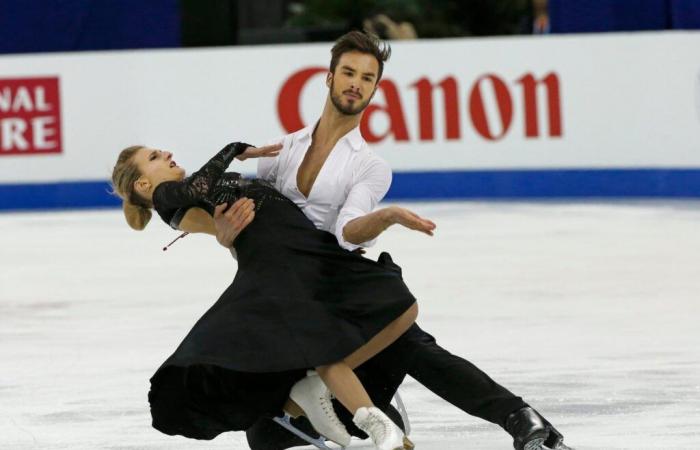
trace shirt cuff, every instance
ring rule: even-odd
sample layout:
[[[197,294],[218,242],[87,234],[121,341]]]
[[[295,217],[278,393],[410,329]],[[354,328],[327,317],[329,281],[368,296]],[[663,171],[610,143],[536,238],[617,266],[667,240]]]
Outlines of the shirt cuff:
[[[359,215],[355,217],[350,217],[345,219],[339,220],[336,224],[335,235],[338,242],[341,247],[347,250],[352,251],[356,250],[360,248],[368,248],[374,246],[377,240],[377,238],[364,242],[360,244],[354,244],[345,240],[343,234],[343,228],[352,220],[357,217],[362,217]]]

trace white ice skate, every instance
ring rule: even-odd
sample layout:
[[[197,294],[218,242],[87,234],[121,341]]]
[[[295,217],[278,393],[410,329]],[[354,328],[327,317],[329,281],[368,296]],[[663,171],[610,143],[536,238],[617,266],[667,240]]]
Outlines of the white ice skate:
[[[291,420],[292,416],[296,417],[303,415],[303,411],[297,406],[295,407],[289,404],[285,408],[285,413],[281,416],[273,418],[273,421],[293,434],[303,441],[321,450],[332,450],[326,443],[326,439],[322,436],[317,438],[308,434],[293,424]],[[406,436],[410,435],[410,424],[407,410],[398,391],[396,391],[394,398],[395,405],[393,409],[395,417],[393,420],[399,420],[402,425]],[[566,448],[556,449],[557,450],[573,450]],[[291,416],[290,410],[296,411]],[[302,444],[295,443],[294,446]],[[290,446],[285,445],[284,447],[289,448]]]
[[[379,450],[413,450],[415,445],[408,439],[397,425],[379,409],[375,407],[362,407],[357,410],[353,419],[355,425],[369,435],[375,446]]]
[[[348,447],[351,441],[351,436],[345,427],[335,413],[331,399],[331,394],[327,387],[315,371],[309,371],[306,378],[302,379],[293,386],[290,393],[290,398],[302,411],[295,411],[292,405],[291,411],[287,411],[291,416],[295,417],[303,413],[309,420],[316,431],[326,438],[344,447]]]

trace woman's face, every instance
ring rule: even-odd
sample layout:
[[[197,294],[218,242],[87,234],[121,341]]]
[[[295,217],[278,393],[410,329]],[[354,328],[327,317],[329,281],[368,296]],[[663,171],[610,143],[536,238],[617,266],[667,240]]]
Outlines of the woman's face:
[[[143,177],[148,180],[153,188],[162,182],[169,181],[179,181],[183,179],[185,175],[184,169],[178,166],[172,159],[172,153],[165,151],[145,147],[138,150],[133,157],[134,162],[137,166]]]

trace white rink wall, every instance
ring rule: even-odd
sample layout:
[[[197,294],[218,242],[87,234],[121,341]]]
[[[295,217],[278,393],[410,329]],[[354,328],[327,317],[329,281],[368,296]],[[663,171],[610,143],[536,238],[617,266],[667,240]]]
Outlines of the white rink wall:
[[[397,174],[390,198],[536,197],[696,197],[700,194],[700,67],[696,54],[700,44],[700,32],[664,32],[609,35],[437,40],[392,43],[393,54],[385,69],[384,79],[363,121],[363,133],[377,152],[389,162]],[[104,191],[118,149],[140,143],[174,151],[180,164],[193,170],[227,142],[242,139],[258,145],[314,122],[321,110],[327,92],[324,79],[331,43],[325,44],[183,50],[95,52],[0,57],[0,209],[108,206],[116,203]],[[254,160],[231,169],[253,173]]]

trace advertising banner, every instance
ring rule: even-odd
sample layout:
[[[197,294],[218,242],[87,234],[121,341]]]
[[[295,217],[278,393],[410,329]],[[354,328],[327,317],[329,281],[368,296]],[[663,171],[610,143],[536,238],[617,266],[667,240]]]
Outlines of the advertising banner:
[[[395,173],[390,198],[646,197],[700,197],[700,62],[697,58],[700,36],[698,32],[649,33],[473,39],[424,40],[395,42],[373,101],[363,116],[361,131],[370,146],[390,164]],[[172,151],[179,164],[193,171],[228,142],[239,140],[261,145],[317,121],[328,93],[326,82],[331,43],[177,50],[122,51],[10,56],[0,56],[0,209],[108,206],[117,203],[105,191],[118,150],[138,143]],[[234,162],[230,170],[253,174],[255,161]]]

